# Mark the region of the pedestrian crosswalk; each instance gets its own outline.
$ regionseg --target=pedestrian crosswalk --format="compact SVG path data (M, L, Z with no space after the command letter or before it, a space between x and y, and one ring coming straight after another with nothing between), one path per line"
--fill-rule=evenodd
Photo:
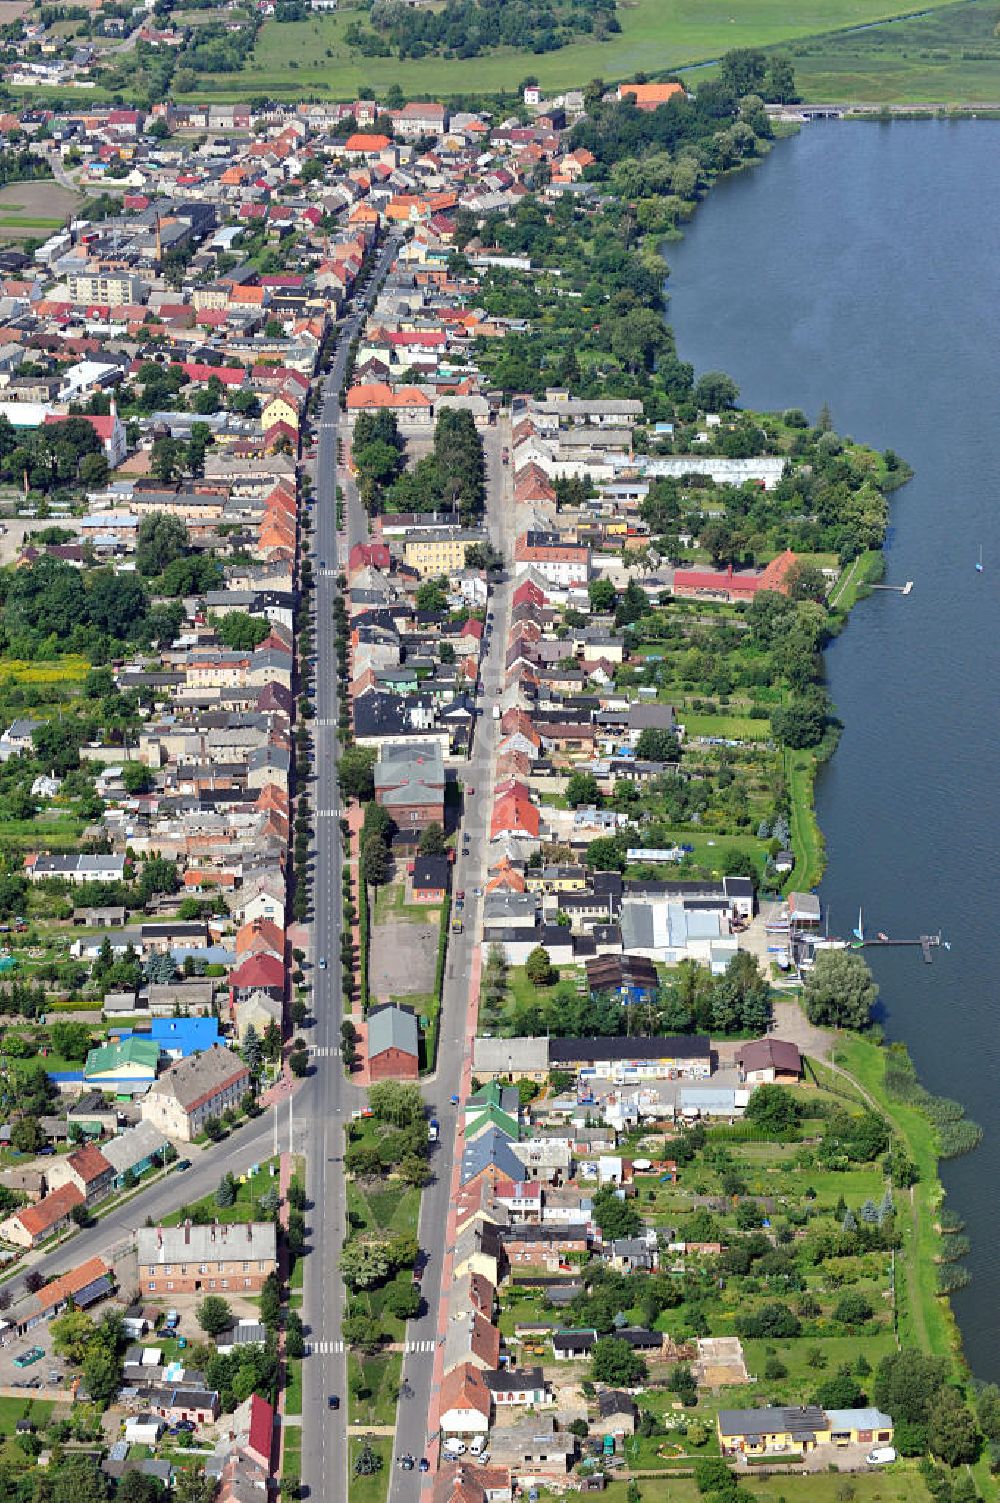
M436 1341L432 1339L410 1341L406 1342L404 1350L406 1354L417 1353L427 1353L435 1351L436 1345Z
M315 1058L339 1058L341 1055L341 1049L339 1045L309 1045L308 1050L309 1054Z
M305 1343L306 1355L341 1355L345 1350L345 1343L341 1340L319 1340Z

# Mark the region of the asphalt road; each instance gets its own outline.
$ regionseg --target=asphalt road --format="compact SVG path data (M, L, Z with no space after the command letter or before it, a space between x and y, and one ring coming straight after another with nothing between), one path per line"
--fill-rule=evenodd
M409 1503L419 1494L420 1473L400 1471L398 1461L406 1453L420 1459L427 1447L435 1352L438 1345L442 1271L445 1256L459 1110L450 1104L450 1096L460 1094L463 1062L472 1042L466 1031L472 953L481 936L482 899L474 896L475 888L485 889L498 724L491 718L497 692L502 685L504 652L512 586L506 576L496 584L490 604L494 625L482 668L484 692L470 760L461 775L466 788L476 790L464 800L461 845L468 836L468 852L460 852L453 877L453 889L466 891L463 934L450 937L443 995L436 1073L422 1088L430 1115L440 1120L441 1134L432 1158L435 1178L422 1194L419 1230L420 1245L428 1260L422 1283L424 1312L407 1326L389 1503ZM510 439L505 427L491 428L484 435L487 469L487 526L491 540L509 562L513 553L514 532L509 477L501 463L501 448Z
M339 1253L345 1234L344 1127L351 1111L363 1103L364 1092L345 1077L340 1055L341 808L336 772L337 679L332 615L339 561L336 534L337 436L349 345L364 315L359 311L347 317L324 388L318 420L313 533L316 715L313 721L314 774L309 791L314 810L313 921L310 974L313 989L310 1074L295 1095L231 1134L222 1148L191 1149L192 1168L171 1174L31 1266L48 1277L134 1238L137 1228L213 1191L224 1171L240 1174L277 1148L306 1154L308 1246L302 1313L310 1355L303 1365L302 1481L311 1499L348 1500L347 1359L341 1334L345 1298L339 1274ZM494 629L483 667L484 692L471 757L462 775L467 790L462 828L469 848L458 857L453 884L466 892L463 935L451 935L445 981L436 1073L422 1084L429 1115L439 1118L442 1133L432 1159L435 1177L422 1196L419 1239L427 1258L422 1314L408 1324L389 1503L411 1503L430 1480L397 1467L400 1456L425 1454L458 1117L449 1097L459 1094L464 1059L472 1044L466 1026L472 953L481 929L481 902L473 891L484 886L488 864L489 823L497 733L491 712L501 685L511 586L506 577L498 582L491 603ZM513 502L500 448L510 441L505 422L485 435L487 470L487 525L491 540L510 561L513 551ZM348 488L348 545L361 541L368 531L354 488ZM399 242L393 240L383 249L373 276L387 269ZM23 1274L8 1285L16 1297L23 1284ZM327 1407L332 1393L341 1400L336 1412Z
M313 875L312 1011L315 1021L307 1039L313 1047L311 1072L295 1102L297 1147L307 1155L308 1238L312 1253L306 1264L302 1314L311 1355L303 1364L302 1480L312 1498L346 1500L349 1456L347 1432L348 1409L347 1360L341 1334L345 1294L339 1275L339 1253L346 1233L346 1201L343 1166L344 1125L364 1094L345 1077L340 1052L342 1009L340 950L341 916L341 808L336 769L337 677L333 616L337 571L347 560L338 560L336 530L337 441L341 414L339 400L345 377L350 342L360 325L360 311L347 318L323 390L323 404L319 414L313 530L316 715L314 721L314 777L310 790L315 820ZM360 541L366 532L360 508L355 501L348 509L348 544ZM399 242L388 241L372 274L377 278L390 263ZM337 1395L341 1404L336 1412L328 1408L329 1395ZM324 970L317 963L322 956L329 962Z

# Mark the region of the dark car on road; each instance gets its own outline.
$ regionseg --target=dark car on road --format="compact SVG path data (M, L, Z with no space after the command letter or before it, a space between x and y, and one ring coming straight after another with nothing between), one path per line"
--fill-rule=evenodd
M339 1396L335 1394L331 1394L328 1398L328 1408L334 1411L339 1410L340 1404Z

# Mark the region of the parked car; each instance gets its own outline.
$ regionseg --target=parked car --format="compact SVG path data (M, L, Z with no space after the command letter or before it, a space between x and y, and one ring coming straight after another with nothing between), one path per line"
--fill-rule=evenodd
M430 1465L429 1461L426 1457L422 1457L419 1462L419 1471L422 1473L428 1473L430 1470Z
M14 1359L14 1365L19 1368L23 1368L31 1365L45 1356L43 1348L37 1346L33 1346Z
M339 1396L335 1394L331 1394L328 1398L328 1408L333 1411L339 1410L340 1404Z
M410 1455L406 1454L401 1458L399 1464L401 1469L407 1471L412 1471L415 1465L414 1458Z
M327 958L324 956L319 958L319 968L325 970L327 967Z
M192 1164L191 1160L185 1158L178 1160L175 1166L175 1172L181 1172L190 1168Z

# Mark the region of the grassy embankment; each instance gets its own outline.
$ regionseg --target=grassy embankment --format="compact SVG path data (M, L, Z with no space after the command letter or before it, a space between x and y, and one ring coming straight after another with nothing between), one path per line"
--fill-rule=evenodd
M680 0L627 0L619 6L620 35L600 44L585 39L543 56L506 49L471 60L437 57L401 61L397 57L365 58L345 46L343 32L360 15L347 7L336 14L285 24L268 21L259 35L250 66L239 75L214 75L199 79L196 95L241 100L256 92L294 99L313 92L332 98L352 98L372 91L379 95L396 82L408 96L461 94L472 86L479 92L514 90L528 73L537 77L545 89L581 87L595 75L610 80L626 78L643 69L661 72L710 60L731 47L775 45L907 14L913 6L886 0L821 0L807 8L791 9L779 0L760 0L736 9L726 0L708 0L694 8Z

